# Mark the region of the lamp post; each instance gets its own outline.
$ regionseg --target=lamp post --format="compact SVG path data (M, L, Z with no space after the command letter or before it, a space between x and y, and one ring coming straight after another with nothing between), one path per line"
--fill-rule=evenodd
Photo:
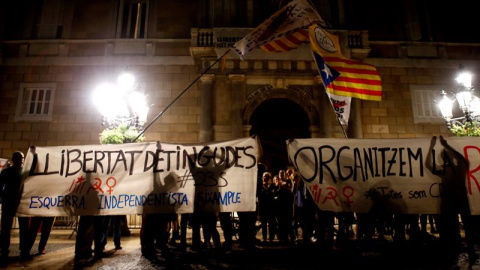
M103 83L96 88L93 93L93 101L102 116L102 125L107 127L100 133L99 139L101 144L117 144L126 143L144 140L144 136L139 136L140 132L146 120L149 109L145 95L140 91L140 87L131 73L123 73L118 78L116 83ZM119 216L107 216L106 219L111 218L114 225L117 229L120 228L120 232L122 236L129 235L130 231L128 227L126 215ZM120 243L115 243L116 249L120 247ZM97 221L104 223L107 221Z
M457 136L480 136L479 124L480 118L480 99L474 95L474 89L471 83L472 81L472 74L468 72L462 71L456 78L457 83L452 98L448 97L447 93L442 89L442 100L438 104L440 110L449 130ZM463 115L457 117L453 117L455 99L457 101L458 109L456 109L457 113L460 110Z
M146 121L149 108L147 104L146 97L140 90L140 86L136 82L134 76L129 73L123 73L118 78L116 83L103 83L96 88L93 93L93 101L102 116L102 125L107 127L100 135L100 139L101 143L119 143L134 142L136 138Z

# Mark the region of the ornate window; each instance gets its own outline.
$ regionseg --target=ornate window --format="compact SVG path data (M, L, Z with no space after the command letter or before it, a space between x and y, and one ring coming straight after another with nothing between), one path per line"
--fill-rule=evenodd
M411 93L411 97L414 120L414 123L440 123L444 122L442 115L435 101L441 101L441 92L442 86L424 85L410 85Z
M15 121L51 121L52 119L53 104L55 92L56 85L53 83L20 83L20 88L15 118Z

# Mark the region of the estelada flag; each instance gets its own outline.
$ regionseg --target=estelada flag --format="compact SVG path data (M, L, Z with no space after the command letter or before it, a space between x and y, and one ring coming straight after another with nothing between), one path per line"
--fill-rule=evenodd
M341 52L338 37L329 33L316 24L312 24L309 28L309 37L313 56L324 85L328 92L341 96L346 96L358 98L366 100L373 100L380 101L382 97L382 90L381 79L379 74L374 66L358 61L346 58Z
M258 26L247 34L245 37L235 43L231 48L242 58L252 50L275 40L291 36L301 29L305 29L313 23L317 23L321 25L325 25L325 23L315 9L309 2L308 0L293 0L287 4Z

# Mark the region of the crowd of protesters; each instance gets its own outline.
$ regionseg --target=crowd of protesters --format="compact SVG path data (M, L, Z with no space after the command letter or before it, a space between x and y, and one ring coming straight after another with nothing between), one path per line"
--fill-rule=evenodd
M153 227L162 229L149 229L148 221L144 218L145 224L142 228L141 242L148 240L148 244L142 244L142 254L149 259L156 259L155 248L168 253L170 245L178 245L186 250L189 248L197 251L210 250L222 253L231 251L234 235L238 236L239 245L247 250L254 250L256 246L269 245L285 245L289 246L308 245L322 249L331 249L347 244L356 243L358 247L367 247L375 241L382 243L392 243L404 248L406 243L423 244L434 239L439 239L445 248L445 255L453 257L463 250L462 234L465 230L465 226L471 227L474 220L459 213L456 217L457 226L445 228L445 217L440 214L395 214L377 209L369 213L338 213L320 210L314 201L299 173L291 168L282 169L273 174L262 167L259 171L257 190L257 212L219 213L199 213L176 215L153 215L161 220ZM467 250L471 263L476 262L477 256L468 243L479 235L469 231L466 236ZM186 237L187 227L192 229L192 240L189 244ZM239 220L239 230L234 232L235 223L234 219L235 213ZM180 226L172 225L177 223L180 218ZM219 230L216 222L220 222Z
M292 168L287 168L274 172L270 172L260 163L257 180L257 211L232 213L196 212L189 214L143 214L140 241L142 255L153 262L160 256L168 256L173 245L196 251L211 250L222 254L231 251L234 239L238 239L240 246L249 251L254 251L257 245L314 245L323 249L330 249L354 241L362 247L368 246L373 241L382 241L402 244L407 243L419 243L438 237L445 250L445 257L456 257L462 248L462 227L465 237L470 263L474 263L478 257L473 247L479 238L477 217L470 215L464 187L453 176L443 180L443 184L449 187L442 199L442 213L434 215L422 214L403 214L393 213L382 207L382 202L375 204L370 213L338 213L320 210L299 173ZM81 216L78 229L75 250L75 257L77 261L89 259L93 252L98 259L102 257L105 248L109 223L114 227L114 239L115 249L121 249L120 240L120 219L116 216ZM3 189L2 196L2 219L0 240L2 263L8 258L12 222L19 204L22 188L20 173L23 163L23 153L15 152L12 157L12 167L3 170L0 178ZM31 259L30 251L35 241L40 224L45 228L45 237L43 230L38 252L44 255L46 243L54 218L19 217L21 258ZM444 139L440 137L440 141L447 151L452 151L451 156L457 159L456 164L462 164L463 156L455 152ZM187 242L187 229L191 229L191 241ZM431 147L437 142L434 136ZM375 194L371 195L375 203ZM238 223L233 219L238 216ZM218 229L219 221L221 233Z
M368 213L338 213L320 210L314 201L299 173L290 167L272 174L263 167L258 179L256 212L236 212L240 220L238 234L240 246L248 250L254 250L256 246L269 245L285 245L289 246L308 245L322 249L332 249L336 247L349 246L354 242L357 247L365 248L374 243L391 243L401 248L408 244L421 246L430 241L438 240L442 249L444 258L453 260L461 251L466 250L471 264L475 263L478 258L473 246L479 239L478 229L473 231L472 227L479 227L476 218L461 211L453 210L447 214L394 214L379 206ZM150 244L142 246L142 254L149 259L156 259L155 247L161 248L163 254L169 250L168 245L179 245L186 249L188 245L193 250L214 250L220 253L228 252L232 247L232 238L235 233L232 228L233 213L193 213L169 218L165 215L161 226L162 230L149 230L144 225L141 239L149 239ZM180 232L175 232L169 224L180 218ZM189 226L192 230L192 241L190 246L186 239L186 231ZM216 225L219 220L223 234L219 233ZM463 232L466 240L461 241ZM156 237L159 232L164 237ZM179 235L179 243L174 235ZM153 246L153 239L158 242ZM200 227L203 232L203 238L200 232ZM441 141L447 147L446 141ZM466 242L466 247L462 246Z

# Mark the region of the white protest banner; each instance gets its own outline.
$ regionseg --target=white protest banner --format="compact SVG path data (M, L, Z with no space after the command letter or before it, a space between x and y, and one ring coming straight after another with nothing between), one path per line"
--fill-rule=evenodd
M215 211L226 212L255 210L258 152L257 137L253 137L223 142L194 145L160 143L138 143L103 145L64 146L50 147L36 147L35 154L28 152L22 173L24 179L24 190L17 215L54 216L83 215L108 215L154 213L191 213L195 211Z
M427 214L438 214L449 204L456 205L464 198L467 206L469 201L471 213L475 215L480 214L480 143L480 138L462 138L456 137L443 140L430 138L414 139L296 139L287 142L289 157L307 185L314 200L320 209L338 212L359 212L364 213L381 209L394 213Z

